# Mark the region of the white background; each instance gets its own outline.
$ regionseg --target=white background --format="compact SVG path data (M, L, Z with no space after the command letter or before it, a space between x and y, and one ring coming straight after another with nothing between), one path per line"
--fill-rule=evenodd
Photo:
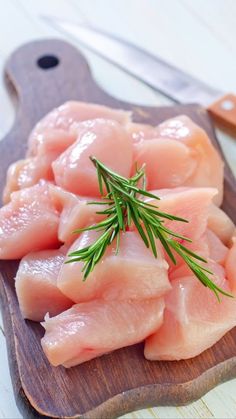
M236 0L38 0L0 0L0 71L2 75L5 61L11 52L21 44L35 39L53 37L64 37L49 27L40 17L47 14L80 21L85 20L130 40L158 55L195 76L225 92L236 92ZM236 418L236 379L214 389L197 402L185 407L165 407L149 409L126 415L127 418ZM83 49L84 53L88 59L95 77L102 87L110 93L124 100L140 103L156 105L169 102L167 100L101 59ZM0 319L0 418L21 418L14 401L8 368L3 327ZM14 108L2 80L0 84L0 138L8 131L14 118ZM218 132L225 153L232 167L236 171L236 141Z

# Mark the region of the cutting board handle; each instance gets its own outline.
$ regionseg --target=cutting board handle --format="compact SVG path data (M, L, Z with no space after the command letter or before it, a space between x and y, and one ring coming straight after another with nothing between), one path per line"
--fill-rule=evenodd
M35 122L41 118L43 114L67 100L78 99L78 94L82 100L91 101L101 100L101 94L106 103L113 99L99 88L92 78L90 70L87 62L77 49L70 44L64 41L55 39L56 40L41 40L26 44L16 50L10 57L6 64L5 71L7 77L15 87L19 101L19 109L23 107L24 119L26 110L30 115L31 125L32 127L32 116L34 116Z
M1 155L8 155L8 159L1 160L0 182L4 183L7 168L10 163L19 159L25 154L27 142L26 141L32 128L43 116L54 108L69 100L78 100L105 104L109 106L118 107L131 108L128 104L120 102L110 96L98 86L92 77L87 61L77 49L67 42L57 39L45 39L26 44L17 49L10 57L5 66L5 74L8 84L12 85L16 93L18 101L17 111L14 124L4 139L1 141L0 148ZM9 149L11 152L9 156Z

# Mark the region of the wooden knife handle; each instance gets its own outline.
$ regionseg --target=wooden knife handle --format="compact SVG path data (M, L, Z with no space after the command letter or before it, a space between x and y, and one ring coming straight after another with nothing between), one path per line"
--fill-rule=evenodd
M213 119L217 125L225 131L232 136L236 138L236 95L231 94L227 94L215 102L207 108Z

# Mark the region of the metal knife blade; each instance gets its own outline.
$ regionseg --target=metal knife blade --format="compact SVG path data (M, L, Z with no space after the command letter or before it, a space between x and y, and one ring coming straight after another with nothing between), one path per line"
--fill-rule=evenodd
M197 103L206 107L210 104L218 99L223 93L211 87L189 75L168 63L131 43L117 37L112 34L103 31L92 26L52 17L47 16L43 16L43 19L60 32L62 32L78 40L81 44L127 72L151 87L178 103Z

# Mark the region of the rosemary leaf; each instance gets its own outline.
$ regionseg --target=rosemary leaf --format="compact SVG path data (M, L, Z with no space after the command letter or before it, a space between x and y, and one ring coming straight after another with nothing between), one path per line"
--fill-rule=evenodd
M95 166L97 171L98 185L103 200L88 202L88 205L103 205L107 207L103 210L96 213L105 216L105 219L94 225L75 230L76 234L86 231L96 231L102 233L90 246L71 252L68 256L69 259L64 263L79 262L83 262L83 272L85 280L102 258L107 248L116 240L116 248L115 253L118 254L120 243L120 234L123 229L123 234L134 224L144 243L147 248L151 248L154 257L157 257L157 251L156 240L159 240L167 254L175 265L177 264L174 253L177 253L184 261L199 281L205 286L213 291L218 299L220 294L230 297L234 297L231 294L223 290L209 278L213 273L208 269L206 260L180 243L175 239L180 239L188 242L192 242L189 238L179 234L165 226L165 220L173 221L183 223L188 223L188 220L182 218L159 210L158 206L144 200L146 197L156 200L160 199L159 197L150 192L146 191L145 166L136 169L136 173L129 179L117 174L93 156L89 158ZM139 186L139 180L142 180L143 190ZM198 262L203 262L203 266Z

